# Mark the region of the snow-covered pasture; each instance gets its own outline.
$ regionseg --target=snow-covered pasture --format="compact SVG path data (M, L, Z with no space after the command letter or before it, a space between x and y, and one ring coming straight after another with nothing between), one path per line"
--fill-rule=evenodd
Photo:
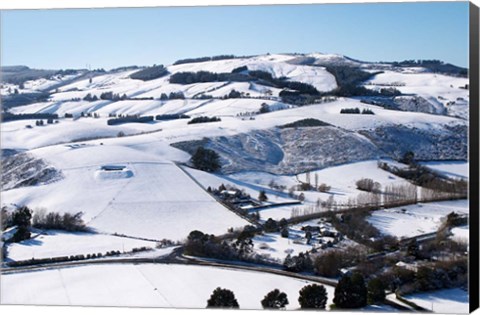
M91 118L83 118L75 121L68 119L62 119L57 123L40 126L36 126L35 120L21 120L2 123L1 130L1 137L2 147L6 148L23 150L43 147L61 143L67 143L77 141L85 141L89 139L99 139L113 137L117 137L121 132L125 135L132 135L160 130L161 126L157 123L141 124L143 123L132 123L121 125L107 126L107 118L101 118L97 119ZM28 125L32 127L25 127Z
M233 291L241 309L263 309L260 302L267 293L275 289L279 289L287 294L289 301L288 309L298 309L298 291L311 282L282 276L265 273L217 268L192 266L153 264L106 264L104 265L87 266L2 275L1 304L71 305L94 306L121 306L187 308L205 308L212 292L218 287L225 288ZM326 286L328 297L327 306L332 303L335 288Z
M392 235L400 238L405 237L407 238L422 234L434 232L441 226L443 220L449 213L454 212L460 214L469 214L469 205L468 200L459 200L457 201L434 202L428 203L421 203L403 207L381 210L373 212L367 220L383 233L388 235Z
M458 242L464 242L468 244L469 242L469 238L470 234L469 227L468 225L465 226L455 227L451 229L452 237L452 239Z
M253 131L272 128L308 118L315 118L349 131L370 130L382 126L400 124L439 133L446 132L441 126L465 125L466 121L456 118L429 114L386 110L382 108L361 103L357 100L341 98L334 102L300 107L293 107L276 101L252 99L206 100L171 100L166 102L157 100L106 102L64 102L35 104L17 108L16 113L43 112L57 112L61 114L68 111L74 112L78 115L82 112L100 112L101 118L83 118L76 120L60 119L58 124L36 127L34 121L15 121L2 124L2 145L7 148L28 149L86 138L115 136L121 131L127 135L161 130L156 135L157 139L172 143L182 141L199 140L205 137L233 136ZM108 114L112 112L119 114L133 114L150 115L183 113L194 116L221 116L221 122L187 125L188 119L147 123L131 123L113 126L108 126L106 122ZM262 103L267 103L273 112L254 116L255 120L243 120L236 114L259 111ZM340 109L353 107L373 109L375 115L340 114ZM29 124L34 128L25 128ZM76 108L74 103L79 103Z
M33 209L44 208L51 212L84 212L84 219L90 227L106 233L115 233L158 240L165 238L173 240L181 240L187 237L190 232L197 229L210 234L223 234L231 227L242 227L248 223L222 206L173 163L135 149L124 146L86 146L75 148L64 146L51 147L38 150L37 154L63 172L64 179L48 185L31 186L2 192L2 202L9 204L26 205ZM106 165L118 165L125 166L125 171L106 171L101 168Z
M448 289L414 294L404 296L404 298L428 310L439 313L465 314L469 313L469 299L468 292L459 288L452 289Z
M7 246L7 258L14 261L27 260L34 258L38 259L63 256L95 254L100 253L103 255L110 251L130 252L132 249L144 247L155 249L156 244L155 242L103 234L79 232L71 233L62 231L50 230L39 233L34 233L31 239L23 241L19 243L12 243Z
M215 96L224 96L234 89L241 92L248 93L252 96L264 96L266 91L260 88L243 83L226 84L229 82L212 82L188 85L170 84L169 79L170 75L149 81L131 79L130 75L139 70L129 70L115 73L107 73L93 78L91 83L88 79L77 81L63 86L53 96L54 101L69 100L76 98L82 98L88 93L98 96L104 92L112 92L121 95L125 94L130 97L150 97L159 98L162 93L168 94L172 92L182 92L189 98L203 93ZM208 71L217 73L230 72L234 69L245 65L251 70L261 70L269 73L276 78L285 77L289 80L311 84L320 91L329 91L335 89L337 85L334 76L321 67L294 65L284 62L294 57L285 55L263 56L256 57L183 64L167 66L169 73ZM279 90L269 88L273 95L278 95Z
M376 75L366 83L368 88L379 88L387 86L392 86L406 94L416 94L432 101L433 102L445 103L449 101L455 101L459 98L468 99L468 90L464 89L465 85L469 83L468 78L456 77L439 74L424 72L426 73L407 73L387 70L382 73Z
M469 175L469 163L464 161L433 161L429 162L422 162L421 164L433 170L438 172L443 175L454 178L461 179L468 179Z

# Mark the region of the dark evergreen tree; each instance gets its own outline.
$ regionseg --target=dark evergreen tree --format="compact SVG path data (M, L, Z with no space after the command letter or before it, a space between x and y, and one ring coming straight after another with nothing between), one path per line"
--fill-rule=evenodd
M270 109L268 104L266 103L262 103L259 111L261 113L266 113L270 112Z
M30 226L31 222L32 214L32 212L28 207L24 206L23 207L16 209L13 213L12 217L12 221L13 225L22 226Z
M362 275L358 273L354 273L353 275L344 275L340 280L337 285L335 289L335 294L333 302L339 308L350 309L363 307L367 305L367 290L364 279Z
M288 306L289 302L287 297L287 293L281 292L277 289L275 289L267 294L261 302L263 308L266 309L284 309L287 304Z
M233 89L232 89L228 95L227 98L239 98L241 97L241 93Z
M368 291L367 296L367 300L368 304L370 304L383 303L385 299L385 287L383 283L380 279L376 278L372 278L368 283L367 290Z
M193 166L198 169L209 172L213 172L218 171L221 167L219 159L219 155L215 151L201 147L199 147L194 154L191 159Z
M215 289L207 302L207 308L233 308L231 309L239 308L239 305L237 301L233 292L227 289L223 289L219 287Z
M310 244L312 238L312 234L311 231L306 231L305 236L307 244Z
M268 198L265 191L263 190L261 190L259 194L258 199L260 202L264 202L268 201Z
M298 300L300 305L302 309L325 309L327 301L327 291L323 285L312 284L304 287L299 291L299 296Z
M14 211L12 215L12 224L17 226L17 229L12 239L13 242L19 242L30 238L31 236L29 229L31 225L32 211L28 207L24 206Z
M277 232L278 230L278 225L277 221L276 221L271 218L270 218L265 222L264 226L265 232Z
M22 225L17 227L17 231L14 234L12 238L12 241L15 242L20 242L24 240L30 239L31 235L31 234L27 226L24 226Z
M415 158L414 152L410 151L406 152L405 152L401 159L400 158L399 162L409 165L414 164Z

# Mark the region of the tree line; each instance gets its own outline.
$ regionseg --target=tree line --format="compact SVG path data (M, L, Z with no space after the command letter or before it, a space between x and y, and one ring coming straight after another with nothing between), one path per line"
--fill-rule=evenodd
M385 299L385 291L381 283L374 279L366 283L362 275L357 273L350 275L346 275L342 277L335 288L332 308L339 309L355 309L364 307L370 304L382 303ZM300 289L298 301L302 310L310 309L325 310L327 306L328 294L325 286L317 284L308 284ZM212 293L210 297L207 301L207 308L225 308L238 309L240 306L235 296L234 292L228 289L217 287ZM261 304L264 309L284 309L289 303L287 294L277 289L274 289L266 294L261 301Z

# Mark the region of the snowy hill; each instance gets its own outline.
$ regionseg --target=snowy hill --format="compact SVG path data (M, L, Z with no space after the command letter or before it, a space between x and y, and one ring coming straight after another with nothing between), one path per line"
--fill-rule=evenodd
M255 197L265 184L253 186L249 179L242 178L239 174L265 172L279 182L287 174L289 186L296 182L290 177L309 171L326 171L333 184L331 171L339 174L355 162L372 161L383 158L399 159L406 151L412 151L423 160L467 160L468 78L437 73L422 67L405 67L384 63L366 63L340 55L315 53L301 55L279 54L179 63L165 67L165 73L148 80L132 79L132 75L146 68L128 67L111 71L81 71L74 73L42 73L42 77L27 79L23 82L2 82L1 94L12 99L8 110L12 118L1 123L1 149L15 150L41 162L36 169L29 167L31 160L13 166L3 184L2 205L26 205L34 209L45 208L50 211L75 213L82 210L88 226L102 233L115 233L144 238L182 240L194 229L215 234L225 233L229 227L239 228L249 223L220 204L196 181L195 177L220 185L223 181L250 189L250 194ZM219 152L222 169L217 179L194 171L186 173L178 164L187 164L199 144ZM32 175L50 167L59 175L18 186L20 171ZM210 74L194 82L171 83L172 76L181 73L202 73ZM351 75L364 79L349 84L329 71L333 67L347 67ZM323 126L283 128L302 119L315 119L327 124ZM126 117L152 116L149 122L108 123L110 119ZM201 116L218 117L220 121L189 125L190 120ZM336 189L349 191L349 196L359 192L341 184ZM122 166L122 171L104 171L103 166ZM289 196L278 194L278 200L291 201ZM49 114L50 122L45 118L36 118L38 114ZM35 97L26 99L20 97L31 94Z

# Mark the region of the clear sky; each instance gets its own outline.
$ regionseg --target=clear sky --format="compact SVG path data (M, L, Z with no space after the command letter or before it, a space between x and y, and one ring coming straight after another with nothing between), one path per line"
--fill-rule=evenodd
M58 69L63 68L84 68L88 63L93 68L111 68L130 65L172 64L176 59L224 54L247 55L255 54L297 52L303 53L318 52L343 54L353 58L368 61L390 61L410 59L438 59L464 67L468 66L468 2L426 3L284 5L270 6L163 8L95 9L1 11L1 41L2 65L27 65L34 68Z

